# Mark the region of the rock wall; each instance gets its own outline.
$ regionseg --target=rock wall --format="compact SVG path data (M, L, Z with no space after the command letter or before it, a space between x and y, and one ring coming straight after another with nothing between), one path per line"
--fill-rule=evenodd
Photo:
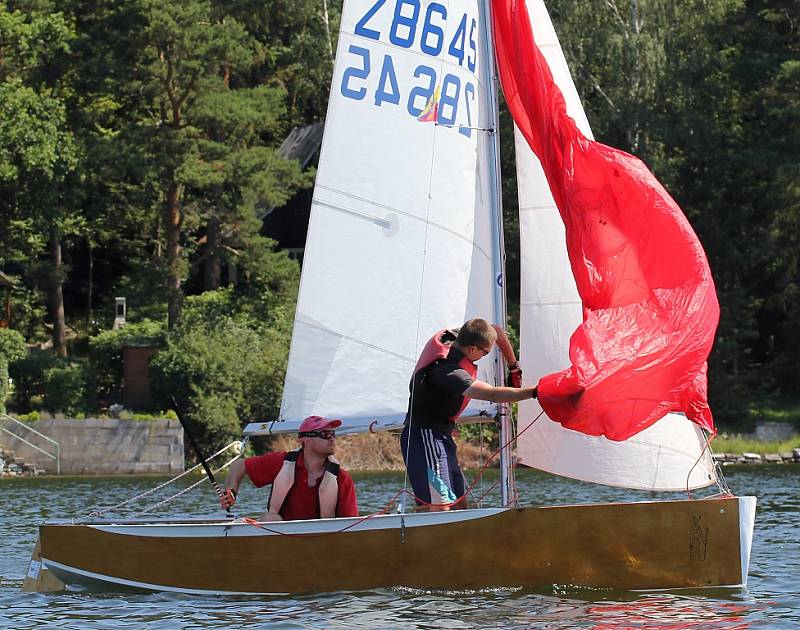
M785 422L764 422L759 424L755 428L755 438L761 441L784 441L798 433L793 424Z
M30 424L32 428L46 435L60 444L60 474L113 474L176 473L184 470L183 430L178 420L163 419L142 421L138 420L100 419L93 418L80 420L70 419L44 419ZM56 462L6 433L0 433L0 442L6 451L13 451L16 459L22 459L51 474L56 474ZM12 425L6 425L8 429L32 443L50 452L54 452L53 446L35 435Z

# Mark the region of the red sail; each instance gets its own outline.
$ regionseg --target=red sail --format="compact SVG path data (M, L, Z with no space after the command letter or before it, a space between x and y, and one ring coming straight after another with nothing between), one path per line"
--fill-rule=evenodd
M626 153L586 138L567 114L565 100L534 40L524 0L492 0L495 46L503 91L514 121L541 162L566 229L568 256L583 305L583 322L570 338L570 368L541 378L538 386L539 400L547 415L567 428L616 440L626 439L649 426L670 411L681 411L700 426L714 433L712 415L707 402L706 364L719 318L719 307L706 255L681 209L641 161Z

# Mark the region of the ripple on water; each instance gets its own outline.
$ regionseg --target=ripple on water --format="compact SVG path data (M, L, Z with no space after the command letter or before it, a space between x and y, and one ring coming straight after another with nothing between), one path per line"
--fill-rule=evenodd
M0 551L0 628L28 629L39 628L222 628L496 628L743 628L747 627L792 628L800 626L800 540L796 531L797 514L800 509L800 466L763 466L726 469L727 482L740 494L754 494L759 500L748 590L726 589L650 593L589 589L558 585L543 590L503 589L452 592L397 588L353 593L333 593L299 597L219 597L137 592L114 593L76 592L49 595L24 594L19 591L36 537L35 525L47 519L80 516L102 505L113 505L156 484L155 478L103 478L5 479L0 482L3 545ZM523 503L536 504L651 499L650 493L634 493L560 479L529 470L518 472L518 487ZM403 485L403 474L355 474L362 512L376 510ZM169 513L187 515L207 514L215 499L203 486L175 500ZM242 494L242 512L258 513L263 507L264 494L251 489Z

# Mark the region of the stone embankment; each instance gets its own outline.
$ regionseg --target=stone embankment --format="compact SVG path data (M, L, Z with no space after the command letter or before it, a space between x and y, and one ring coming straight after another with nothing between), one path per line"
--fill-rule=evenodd
M0 434L0 442L4 450L2 474L18 475L47 473L71 475L96 474L170 474L184 471L184 456L183 429L177 419L133 420L106 418L70 419L44 419L30 423L30 427L59 444L57 449L36 434L25 432L25 428L13 423L6 425L8 429Z
M786 452L770 454L760 454L751 452L747 452L739 454L725 453L715 453L713 456L714 460L719 462L723 465L742 464L770 464L793 463L800 463L800 448L796 448L791 452Z

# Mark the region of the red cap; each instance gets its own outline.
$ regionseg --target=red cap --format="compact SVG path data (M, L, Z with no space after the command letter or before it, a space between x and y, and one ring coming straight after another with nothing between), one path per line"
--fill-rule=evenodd
M301 424L298 430L299 433L328 429L332 429L341 425L342 421L338 419L330 419L319 416L308 416Z

